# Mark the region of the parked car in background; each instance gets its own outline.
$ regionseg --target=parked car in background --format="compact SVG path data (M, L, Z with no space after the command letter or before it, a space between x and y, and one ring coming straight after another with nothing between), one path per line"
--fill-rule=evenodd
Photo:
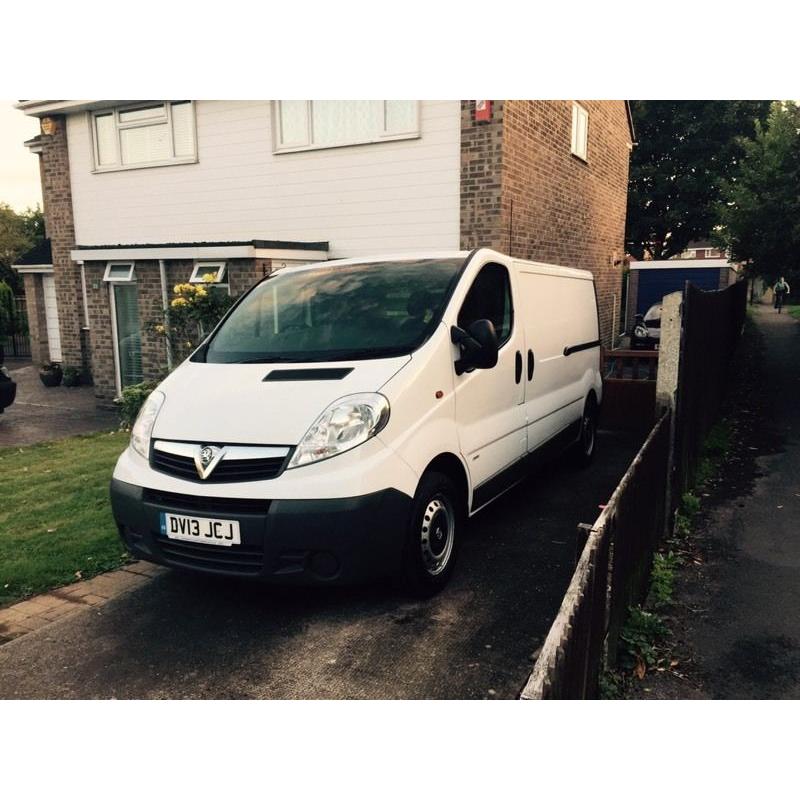
M17 385L12 379L8 370L3 363L4 359L3 348L0 346L0 414L13 403L15 399Z
M658 350L660 343L660 333L662 309L662 303L658 303L651 306L644 315L637 315L633 331L631 337L631 349L654 350Z
M602 395L599 322L591 272L515 259L488 249L471 251L343 260L286 268L262 280L236 303L200 348L150 395L132 429L131 444L116 464L111 487L112 507L123 541L138 558L198 572L251 576L274 582L326 583L397 574L415 595L439 590L451 576L465 521L521 480L528 465L572 448L576 462L586 466L594 456L596 423Z

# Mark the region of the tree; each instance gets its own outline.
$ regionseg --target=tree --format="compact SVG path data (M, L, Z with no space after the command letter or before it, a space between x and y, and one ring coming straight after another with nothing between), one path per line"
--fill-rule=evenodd
M755 135L755 121L766 119L771 101L631 101L637 143L631 157L626 239L628 251L640 260L646 251L653 259L665 259L683 252L690 241L708 238L717 223L718 205L723 184L735 174L745 140Z
M44 219L40 207L30 208L20 214L5 203L0 203L0 279L6 282L16 294L21 290L20 280L17 274L11 267L18 258L44 238Z
M775 102L764 125L758 122L755 139L741 141L743 155L735 178L724 182L721 202L718 210L720 226L716 239L730 249L732 260L745 263L748 276L761 276L772 281L784 273L791 284L794 276L800 277L800 107L794 102Z

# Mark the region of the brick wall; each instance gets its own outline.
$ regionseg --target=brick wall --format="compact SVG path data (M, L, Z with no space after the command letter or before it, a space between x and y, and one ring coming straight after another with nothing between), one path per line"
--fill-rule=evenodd
M460 226L461 248L468 250L482 246L496 247L500 237L501 213L501 167L503 136L503 101L493 101L492 118L489 122L475 122L474 117L474 101L461 101L461 221Z
M105 262L85 262L84 266L87 290L87 303L89 318L89 339L92 362L91 366L95 395L99 405L107 406L111 404L116 394L116 389L109 285L103 281L106 266Z
M66 120L64 116L50 117L54 124L54 132L49 135L42 133L39 138L41 143L40 168L46 231L51 241L55 284L58 303L59 322L63 363L70 366L89 367L82 363L81 346L81 330L83 315L79 266L70 260L70 251L75 244L71 189L66 132Z
M591 270L595 276L599 300L601 337L606 346L612 345L612 324L617 334L622 326L619 318L630 137L624 101L582 101L589 114L588 154L586 163L570 154L572 101L516 101L495 102L491 123L474 123L474 102L468 101L462 110L462 247L467 250L478 243L518 257Z
M161 380L167 374L167 348L165 338L154 332L153 327L163 321L163 302L160 270L158 261L138 261L135 267L138 307L141 330L141 348L143 380ZM168 284L167 291L170 297L172 287ZM190 272L183 280L189 279Z

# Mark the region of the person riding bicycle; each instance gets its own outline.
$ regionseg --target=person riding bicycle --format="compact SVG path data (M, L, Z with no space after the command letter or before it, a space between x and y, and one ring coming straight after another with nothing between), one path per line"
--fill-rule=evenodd
M774 286L773 289L775 300L774 304L779 313L781 313L785 297L790 291L789 285L785 280L783 276L781 276Z

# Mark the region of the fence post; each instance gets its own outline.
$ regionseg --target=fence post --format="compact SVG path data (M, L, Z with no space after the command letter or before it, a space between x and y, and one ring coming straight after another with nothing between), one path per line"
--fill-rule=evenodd
M668 533L672 520L676 435L676 413L678 398L680 365L682 346L683 316L683 292L679 291L665 296L662 303L661 334L659 349L656 391L656 419L666 412L671 414L666 471L666 489L664 503L664 533Z
M576 547L575 556L575 564L579 560L593 527L591 524L583 523L579 523L577 527Z

